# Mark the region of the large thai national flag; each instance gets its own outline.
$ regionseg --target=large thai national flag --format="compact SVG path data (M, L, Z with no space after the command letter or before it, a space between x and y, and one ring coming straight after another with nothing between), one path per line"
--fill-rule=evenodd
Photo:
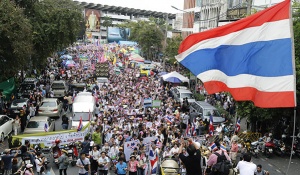
M278 4L240 20L214 29L190 35L181 43L179 50L179 55L175 57L181 64L187 68L203 82L208 93L211 94L223 91L229 91L236 101L252 100L256 106L264 108L289 107L295 107L295 72L293 67L294 63L293 55L292 30L291 26L292 24L290 13L290 0L286 0Z

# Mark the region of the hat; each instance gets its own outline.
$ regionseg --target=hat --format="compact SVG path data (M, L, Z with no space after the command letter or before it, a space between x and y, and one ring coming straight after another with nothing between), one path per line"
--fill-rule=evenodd
M8 153L12 150L10 149L5 149L4 152L6 153Z
M130 157L130 160L133 156L136 160L136 156L132 154Z
M207 149L204 153L205 156L209 154L211 152L208 150Z
M199 116L198 118L197 116L196 120L200 120Z
M26 168L32 168L34 166L32 164L28 164L27 163Z
M62 149L62 152L68 154L68 152L66 150Z

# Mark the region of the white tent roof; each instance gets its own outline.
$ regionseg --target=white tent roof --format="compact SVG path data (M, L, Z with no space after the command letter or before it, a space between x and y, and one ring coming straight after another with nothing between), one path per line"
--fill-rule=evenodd
M175 77L179 79L183 82L189 82L189 79L186 77L175 71L172 72L161 76L163 79L163 80L167 80L166 79L171 77Z

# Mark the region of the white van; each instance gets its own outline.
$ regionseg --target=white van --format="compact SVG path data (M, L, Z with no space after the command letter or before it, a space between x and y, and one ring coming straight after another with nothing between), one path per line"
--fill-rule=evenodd
M96 102L95 98L91 95L77 95L74 100L73 105L72 125L72 129L76 129L79 125L80 120L82 117L82 122L83 126L84 126L93 119L93 117L95 114Z
M200 114L203 120L208 119L208 121L209 121L211 114L213 118L213 125L221 124L221 123L225 122L225 118L223 118L219 112L215 107L204 101L197 101L190 104L190 111L191 113L194 109L196 112L196 113Z
M195 102L195 98L192 92L185 87L181 86L177 86L179 87L176 87L172 89L171 90L172 94L173 93L174 98L176 102L181 102L179 103L183 104L183 100L186 98L188 98L188 102L191 103Z

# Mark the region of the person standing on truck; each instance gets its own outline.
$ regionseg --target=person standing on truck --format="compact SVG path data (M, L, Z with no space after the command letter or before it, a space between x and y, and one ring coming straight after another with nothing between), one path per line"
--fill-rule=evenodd
M72 97L70 94L70 92L68 95L63 98L68 101L68 108L70 111L71 113L72 111L72 106L73 102Z

